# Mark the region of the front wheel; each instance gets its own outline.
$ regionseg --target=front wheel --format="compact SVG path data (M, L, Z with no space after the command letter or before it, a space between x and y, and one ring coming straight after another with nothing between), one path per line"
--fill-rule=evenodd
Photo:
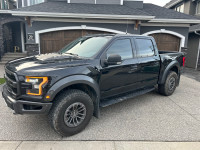
M178 77L177 73L173 71L170 71L168 75L164 84L160 85L158 85L158 90L160 94L167 96L169 96L173 94L175 90L177 85Z
M63 136L70 136L78 133L82 131L88 124L91 118L92 118L94 106L93 108L93 102L89 95L82 91L74 89L75 90L69 90L62 93L55 99L55 103L52 108L49 115L49 119L52 126L55 130L55 131Z

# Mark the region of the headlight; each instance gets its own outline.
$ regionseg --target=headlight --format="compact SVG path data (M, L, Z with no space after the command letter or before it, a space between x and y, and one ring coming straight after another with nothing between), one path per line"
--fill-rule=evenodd
M32 89L28 89L26 90L26 94L30 95L34 95L37 96L42 95L42 91L43 85L45 85L48 81L48 77L30 77L26 76L26 78L25 82L33 84L32 85Z

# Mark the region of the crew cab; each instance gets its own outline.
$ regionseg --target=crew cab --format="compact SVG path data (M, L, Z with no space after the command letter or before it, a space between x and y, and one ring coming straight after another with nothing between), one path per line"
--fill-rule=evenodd
M127 100L132 98L152 91L157 87L160 94L167 96L172 95L179 84L181 72L185 62L184 52L172 52L158 51L154 38L149 36L141 36L125 34L121 35L109 34L102 35L94 35L81 37L66 46L57 53L44 54L22 58L11 61L5 65L5 74L6 84L4 85L2 94L8 106L13 109L15 114L48 114L49 119L52 126L58 133L64 136L70 136L81 132L88 124L93 115L98 118L100 115L100 107L104 107Z

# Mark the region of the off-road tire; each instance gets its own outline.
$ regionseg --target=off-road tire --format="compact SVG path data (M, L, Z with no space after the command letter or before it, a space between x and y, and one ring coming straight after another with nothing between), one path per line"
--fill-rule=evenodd
M89 95L82 91L80 90L72 89L63 92L58 96L55 99L53 103L54 103L50 111L49 116L49 120L51 125L57 133L58 133L63 136L71 136L80 132L85 129L86 125L87 126L91 119L93 115L94 105L93 107L93 102ZM71 105L75 103L81 103L85 105L86 110L86 114L85 118L82 122L82 123L75 127L71 127L67 126L64 120L64 116L65 112L70 105Z
M170 71L168 75L164 84L162 84L158 85L158 92L163 95L168 96L172 95L174 92L177 86L178 78L178 76L176 72L172 71ZM169 87L170 85L170 80L172 80L172 78L175 79L175 86L172 86L174 87L170 89Z

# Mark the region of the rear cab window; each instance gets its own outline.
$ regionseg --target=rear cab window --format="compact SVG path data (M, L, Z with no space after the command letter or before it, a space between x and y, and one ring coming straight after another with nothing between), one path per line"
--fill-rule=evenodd
M155 55L155 48L152 40L150 39L140 38L136 38L135 41L136 41L137 49L137 57L150 57Z

